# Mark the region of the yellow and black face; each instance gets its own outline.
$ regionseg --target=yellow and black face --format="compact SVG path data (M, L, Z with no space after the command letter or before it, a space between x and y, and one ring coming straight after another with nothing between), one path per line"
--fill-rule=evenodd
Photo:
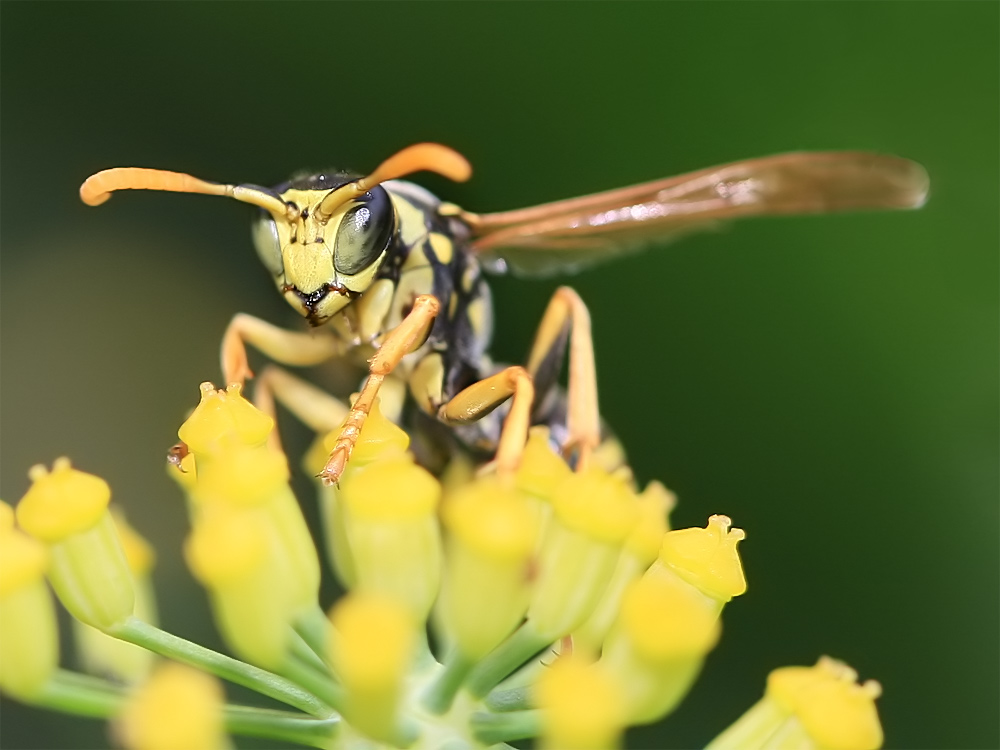
M320 205L333 191L355 181L353 176L320 174L296 179L271 191L290 209L282 216L262 210L252 229L255 248L286 300L314 326L321 325L337 314L371 285L385 260L397 223L394 207L386 190L377 185L338 205L328 216Z

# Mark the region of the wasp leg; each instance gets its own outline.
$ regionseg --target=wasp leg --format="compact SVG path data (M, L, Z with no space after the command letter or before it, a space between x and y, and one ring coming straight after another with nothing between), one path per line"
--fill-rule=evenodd
M245 344L249 343L273 360L287 365L305 366L318 364L346 352L351 347L348 343L328 332L296 332L280 328L248 314L239 313L233 318L224 334L221 351L222 367L226 384L241 384L254 375L249 368Z
M534 397L534 388L530 374L523 367L513 366L469 386L457 394L439 409L438 416L442 421L452 424L464 424L476 421L500 406L506 399L511 399L511 408L504 422L495 459L498 474L510 474L516 470L520 462L531 421L531 410Z
M349 409L348 405L312 384L275 365L268 365L256 380L253 395L253 403L258 409L276 419L276 401L286 408L301 422L318 434L326 434L341 424ZM276 426L269 436L270 445L279 451L282 447Z
M541 399L555 383L569 336L569 357L567 429L569 436L564 450L568 453L577 450L577 468L581 469L601 443L601 436L596 374L590 316L586 306L574 290L568 287L560 287L554 294L541 321L528 359L527 370L535 380Z
M400 324L388 334L378 350L370 361L369 374L342 427L334 448L320 476L326 484L336 484L341 476L376 396L383 382L405 355L422 345L440 308L439 300L430 295L420 295L415 300L411 310Z

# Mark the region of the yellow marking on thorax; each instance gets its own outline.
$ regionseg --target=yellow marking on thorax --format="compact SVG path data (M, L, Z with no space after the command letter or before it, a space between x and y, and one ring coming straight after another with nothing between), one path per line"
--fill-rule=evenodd
M425 213L405 198L392 191L388 192L395 208L399 221L399 229L400 237L407 247L413 247L421 243L427 236Z
M451 239L445 235L433 231L429 236L429 242L439 262L443 264L449 264L453 256L453 243Z
M475 264L470 264L464 270L461 281L461 287L464 292L471 293L475 284L478 279L478 270Z
M425 413L434 414L443 401L444 365L442 355L438 353L430 353L423 357L417 364L412 371L409 378L409 389L414 399L418 405Z
M481 296L468 303L466 307L466 315L470 323L477 338L482 338L489 333L489 328L492 324L490 320L485 301Z

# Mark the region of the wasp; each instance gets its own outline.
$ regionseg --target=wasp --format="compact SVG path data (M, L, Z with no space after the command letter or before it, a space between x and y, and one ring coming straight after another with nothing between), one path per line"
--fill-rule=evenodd
M524 209L492 213L471 213L402 178L426 170L461 183L472 175L466 158L440 144L422 143L400 150L367 175L336 171L298 175L275 188L207 182L182 173L140 168L113 168L96 173L79 190L84 203L97 206L119 189L146 189L226 196L259 208L252 227L253 246L282 296L314 330L287 331L247 314L236 314L223 336L222 365L226 382L242 384L251 375L245 345L249 344L277 363L301 367L348 356L367 363L369 374L350 408L329 406L314 386L272 365L260 375L255 398L273 411L276 398L310 426L341 429L321 476L326 483L337 483L380 390L394 420L402 419L405 402L412 430L433 433L474 452L494 456L498 473L516 469L530 425L549 425L556 446L579 465L588 462L602 441L589 310L573 289L561 287L549 303L524 366L495 365L488 353L494 325L490 291L483 272L510 272L527 276L571 272L598 262L742 217L921 207L928 193L928 176L920 165L902 158L863 152L796 152L737 162L674 177ZM557 382L568 349L568 384L565 394Z

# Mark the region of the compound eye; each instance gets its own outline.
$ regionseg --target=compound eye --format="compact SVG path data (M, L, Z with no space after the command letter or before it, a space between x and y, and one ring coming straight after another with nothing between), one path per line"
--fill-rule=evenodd
M345 214L339 225L335 242L334 264L337 271L346 275L353 275L365 269L379 258L388 245L394 224L392 206L387 193L380 187L375 187L356 202Z
M261 261L274 277L280 277L283 273L283 263L279 238L275 220L266 214L262 214L259 218L254 221L252 228L252 237L254 246Z

